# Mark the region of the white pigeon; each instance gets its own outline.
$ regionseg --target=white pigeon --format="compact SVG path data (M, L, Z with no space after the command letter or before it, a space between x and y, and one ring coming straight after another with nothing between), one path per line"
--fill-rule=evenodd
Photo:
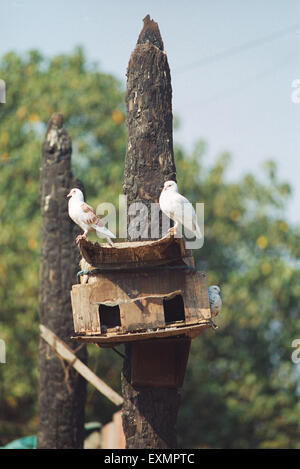
M208 294L210 306L212 317L213 317L217 316L220 312L222 307L222 302L220 294L220 290L219 286L214 285L209 287L208 288Z
M107 229L102 221L91 206L84 202L84 198L83 194L81 190L77 188L72 188L67 197L69 198L68 207L68 212L70 217L76 224L82 228L84 232L82 235L78 235L76 239L76 244L82 239L86 239L87 233L91 230L95 230L98 237L102 238L106 238L108 242L112 247L113 244L110 238L117 238L111 231Z
M178 189L177 185L175 181L170 180L165 182L159 199L159 203L161 211L171 219L175 222L174 227L174 233L177 233L177 229L179 223L185 227L190 231L198 238L202 238L202 234L198 224L196 214L194 209L191 203L185 197L178 193Z

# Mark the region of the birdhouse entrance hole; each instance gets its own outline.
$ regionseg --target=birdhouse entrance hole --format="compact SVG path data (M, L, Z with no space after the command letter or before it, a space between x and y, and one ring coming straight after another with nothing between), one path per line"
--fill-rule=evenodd
M164 299L163 301L164 315L166 325L170 323L181 321L185 321L185 315L184 304L183 299L181 295L176 295L176 296L170 299Z
M106 332L107 329L110 329L121 326L120 309L118 305L112 306L108 306L100 303L99 307L99 311L100 321L102 332Z

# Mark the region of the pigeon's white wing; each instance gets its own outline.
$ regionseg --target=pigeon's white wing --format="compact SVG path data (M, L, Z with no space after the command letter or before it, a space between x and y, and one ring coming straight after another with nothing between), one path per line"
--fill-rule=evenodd
M100 237L104 237L115 238L115 236L111 231L107 229L102 221L93 208L86 203L84 201L81 206L82 214L82 221L95 230L97 235Z
M81 220L85 223L92 228L94 224L98 224L103 226L103 224L101 220L96 214L95 210L85 202L82 202L81 207Z
M201 231L198 225L196 214L194 209L192 205L187 198L178 193L173 193L168 196L168 205L167 203L169 213L168 216L176 222L180 223L182 225L197 236L198 238L202 237Z

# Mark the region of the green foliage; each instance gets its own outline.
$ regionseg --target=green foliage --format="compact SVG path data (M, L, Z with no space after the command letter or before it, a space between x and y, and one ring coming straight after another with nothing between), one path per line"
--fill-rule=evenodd
M236 448L299 448L299 388L297 382L299 367L291 362L291 341L300 336L300 324L297 305L300 299L299 228L289 225L285 213L291 188L279 181L274 163L268 161L259 176L247 175L237 182L228 182L226 171L230 164L229 154L222 154L211 164L207 164L205 143L199 142L190 156L181 147L175 149L179 190L192 201L205 202L205 245L196 253L197 264L208 272L209 283L221 285L224 305L221 316L215 320L220 328L215 332L209 330L193 341L182 397L182 403L178 423L179 445L187 447ZM69 56L60 55L48 60L35 50L22 57L10 52L0 61L0 75L7 83L7 103L0 106L0 246L1 252L0 275L0 337L7 343L7 365L0 365L0 444L36 432L37 418L37 389L38 303L40 238L39 175L41 148L47 121L53 112L62 112L65 117L65 126L72 137L74 174L84 182L89 202L96 205L100 201L117 202L121 188L126 139L124 93L120 83L113 77L99 71L99 66L87 63L81 48ZM102 350L89 346L89 365L119 392L122 359L111 350ZM87 420L109 421L115 409L93 389L89 387L87 410Z
M10 52L0 61L0 75L7 83L7 103L0 106L0 218L1 222L0 239L1 253L0 276L0 337L5 340L7 347L7 365L0 365L0 440L25 435L34 431L36 427L37 376L38 310L40 233L39 184L39 172L41 157L41 148L48 120L53 112L62 112L65 118L66 126L72 138L74 171L76 176L83 179L90 201L101 200L116 202L121 189L123 159L125 152L125 116L124 93L119 82L112 76L99 72L97 66L87 64L82 49L78 49L70 56L59 55L48 61L35 50L22 57Z
M290 192L289 186L278 181L274 163L266 164L260 178L248 174L237 183L226 183L226 169L230 162L228 155L221 155L211 168L204 165L205 156L203 145L199 145L191 157L177 156L178 177L182 190L192 200L205 202L205 245L197 254L197 264L206 266L209 284L221 285L224 306L220 317L216 319L219 329L215 332L207 331L198 339L193 341L188 369L183 390L183 405L180 412L179 429L182 444L187 446L221 448L299 448L300 425L297 416L299 409L298 365L291 362L292 340L300 336L300 326L298 307L300 298L299 243L299 229L289 225L285 218L285 210Z

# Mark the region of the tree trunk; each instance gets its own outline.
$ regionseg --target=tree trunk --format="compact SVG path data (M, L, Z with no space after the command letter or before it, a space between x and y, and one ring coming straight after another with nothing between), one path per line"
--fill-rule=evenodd
M79 252L73 240L80 231L71 220L68 215L66 196L72 187L80 187L80 183L74 180L71 171L71 140L64 128L62 115L54 114L49 121L42 153L41 188L42 236L39 307L40 315L40 322L48 328L74 349L79 345L70 339L73 332L73 325L70 292L72 284L76 283L76 273L79 269ZM86 391L86 384L84 379L72 368L60 360L42 338L40 338L39 351L39 372L40 376L38 448L48 448L52 449L67 448L79 448L83 447L84 429L84 411ZM86 361L86 350L83 346L78 354L81 360Z
M158 229L162 226L157 219L158 226L153 225L152 237L150 227L151 203L158 201L165 180L176 180L176 172L173 149L173 134L172 93L170 71L166 54L163 50L163 45L158 26L148 15L144 20L144 27L140 34L136 47L131 55L127 71L127 87L126 96L128 133L127 148L125 163L123 191L127 195L128 205L134 202L142 202L148 208L148 230L142 238L155 237L160 237ZM129 225L131 220L129 215Z
M148 207L148 227L150 220L150 204L157 201L165 181L171 179L176 180L176 170L174 161L172 129L172 92L170 74L167 57L163 49L163 45L158 26L148 15L144 20L144 26L129 62L127 73L127 92L126 96L128 136L123 188L128 200L128 206L134 202L142 202ZM180 399L177 389L146 387L133 387L130 382L131 366L131 345L127 345L122 374L121 378L124 401L123 408L123 426L126 439L127 448L176 448L176 422ZM150 238L149 231L144 235ZM157 221L161 229L161 222Z

